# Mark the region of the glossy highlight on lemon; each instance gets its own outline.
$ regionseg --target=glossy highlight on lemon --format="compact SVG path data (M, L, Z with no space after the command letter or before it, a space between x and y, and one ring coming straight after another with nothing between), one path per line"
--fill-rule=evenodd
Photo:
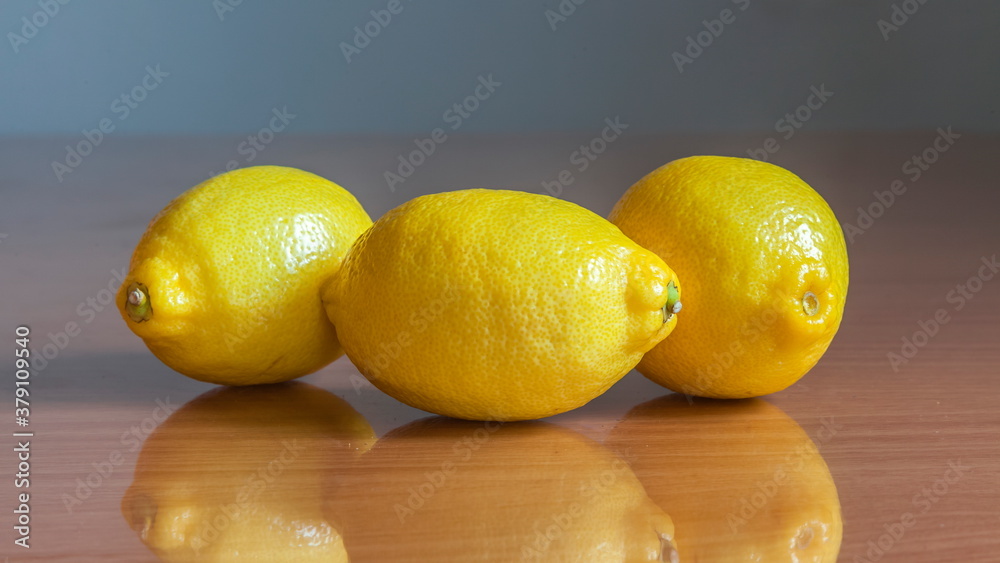
M320 288L336 272L350 245L372 222L362 207L348 191L328 180L305 171L280 166L261 166L235 170L207 180L176 198L153 219L135 249L127 275L116 298L123 319L157 357L172 368L197 380L221 384L238 385L281 382L316 371L343 354L321 301Z
M579 407L608 389L638 363L644 354L677 327L683 284L659 257L633 242L611 223L575 204L546 196L515 191L475 189L421 196L388 212L357 240L325 294L328 312L348 357L375 386L404 403L437 414L475 420L537 419Z
M609 217L626 235L669 262L684 282L685 320L672 335L647 353L636 369L650 379L676 392L714 398L741 398L761 396L783 390L800 379L820 360L840 326L847 293L849 269L844 235L834 213L820 195L796 175L778 166L749 159L713 156L695 156L670 162L638 181L620 199Z

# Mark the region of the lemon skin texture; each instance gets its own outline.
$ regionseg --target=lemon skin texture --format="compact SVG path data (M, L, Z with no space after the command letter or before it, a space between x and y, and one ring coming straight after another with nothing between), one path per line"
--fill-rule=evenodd
M829 469L816 444L796 421L764 399L718 400L686 397L674 394L636 406L610 433L605 444L629 462L653 501L670 514L677 529L676 542L680 561L700 561L724 563L832 563L837 561L843 535L843 521L837 488Z
M262 166L231 171L206 181L176 198L153 219L134 251L128 273L118 293L117 304L125 322L166 365L194 379L218 384L239 385L281 382L316 371L343 354L334 328L324 311L319 288L336 272L350 245L372 222L355 198L343 188L314 174L288 167Z
M137 459L134 477L121 502L122 515L141 541L164 562L230 562L237 561L282 562L349 561L338 525L324 517L321 495L326 474L334 468L345 467L376 443L375 434L368 422L340 397L302 382L289 382L275 385L215 388L180 407L146 439Z
M659 257L628 239L613 224L575 204L546 196L515 191L474 189L421 196L388 212L357 240L325 294L327 309L349 358L374 385L404 403L437 414L473 420L537 419L579 407L605 391L635 366L643 354L668 335L678 323L680 281Z
M749 159L711 156L696 156L673 161L642 178L623 195L609 217L628 236L668 261L684 282L685 321L672 336L646 354L637 369L648 378L676 392L714 398L748 398L780 391L795 383L815 365L827 349L840 326L848 288L849 269L844 235L834 213L820 195L796 175L778 166Z

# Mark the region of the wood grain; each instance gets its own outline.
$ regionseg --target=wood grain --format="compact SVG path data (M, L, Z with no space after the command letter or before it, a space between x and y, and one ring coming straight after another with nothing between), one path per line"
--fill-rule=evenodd
M858 207L868 208L898 177L908 188L850 244L852 279L843 327L820 365L794 387L765 399L813 443L832 476L844 519L840 561L960 562L1000 561L1000 279L980 267L1000 251L996 165L1000 137L965 135L915 182L901 170L902 163L931 144L935 132L810 134L804 130L775 159L823 192L842 221L857 224ZM33 347L60 341L69 321L80 329L32 378L31 550L14 547L10 512L15 506L13 438L7 438L0 464L5 475L0 507L5 512L2 554L12 561L156 561L122 514L121 501L163 415L214 388L177 375L154 359L102 300L146 223L169 199L230 159L238 139L111 139L60 184L47 167L65 143L64 139L0 140L0 241L3 333L11 335L0 356L13 366L13 328L22 323L32 326ZM670 453L660 450L683 426L636 408L669 393L634 373L586 407L531 426L497 429L440 421L412 423L428 415L400 404L361 381L345 358L302 381L343 399L381 438L361 468L348 458L310 455L284 473L279 495L258 501L258 509L320 515L343 535L356 560L471 561L510 560L537 548L539 561L577 554L579 561L594 561L596 540L646 546L663 526L650 497L665 502L664 486L710 503L739 503L730 486L747 475L707 464L699 479L669 472ZM374 217L420 193L478 186L534 190L570 165L565 156L582 141L578 136L494 137L451 140L394 193L381 176L411 139L277 139L260 161L297 166L331 177L355 192ZM624 137L560 195L605 214L625 187L658 164L692 153L744 154L761 136L634 137ZM201 508L209 512L235 495L222 475L256 471L274 450L275 436L252 424L230 426L221 440L211 407L197 413L205 427L155 455L176 457L177 479L203 489ZM567 515L579 492L561 485L599 480L606 469L612 481L560 533L574 542L531 544L533 528ZM783 446L746 454L747 471L779 465ZM738 410L713 417L721 436L741 437L743 415ZM909 513L914 523L871 557L869 551ZM292 424L278 427L291 439L309 440L318 430ZM805 494L800 505L785 497L788 514L815 508L816 498ZM904 354L904 339L919 342L913 355L894 367L889 353ZM941 310L948 320L925 338L919 333ZM428 493L418 509L408 505L411 486ZM449 460L456 465L438 486L434 471ZM675 518L677 539L698 527ZM6 378L3 404L13 405L13 378ZM224 472L217 455L238 443ZM268 535L260 534L243 551L261 550ZM636 455L645 448L653 453L642 463ZM335 447L314 441L316 452ZM396 504L412 509L399 518ZM970 297L957 297L963 283ZM770 433L760 443L778 443Z

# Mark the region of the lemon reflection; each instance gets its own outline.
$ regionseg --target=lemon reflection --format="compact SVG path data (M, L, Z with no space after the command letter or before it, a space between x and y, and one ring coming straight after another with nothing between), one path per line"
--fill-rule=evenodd
M636 406L613 431L605 443L628 460L652 499L672 516L676 529L676 542L681 561L744 562L834 562L838 557L842 535L842 519L836 487L826 464L815 445L800 425L778 408L763 400L718 401L697 399L691 402L681 395L671 395Z
M347 471L332 475L327 490L327 515L339 524L352 562L419 561L548 561L612 562L677 560L672 546L673 526L668 516L651 502L627 464L598 443L565 428L545 423L478 423L435 417L413 422L386 435Z
M295 382L269 386L217 389L201 395L180 408L149 436L140 452L133 482L122 500L123 516L140 538L161 560L173 562L260 561L348 561L339 530L323 517L320 495L324 471L343 465L373 444L376 437L366 420L339 397L307 384Z

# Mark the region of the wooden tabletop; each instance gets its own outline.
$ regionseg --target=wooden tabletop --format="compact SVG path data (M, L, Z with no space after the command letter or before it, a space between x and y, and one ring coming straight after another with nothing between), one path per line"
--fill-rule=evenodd
M841 541L839 561L961 562L1000 561L1000 283L995 260L1000 259L1000 193L995 174L1000 137L964 132L933 149L939 131L875 134L801 132L781 147L771 160L798 173L827 198L850 235L851 285L843 325L826 355L805 378L787 390L759 400L732 402L689 401L631 373L604 395L577 410L536 423L485 424L444 420L402 405L365 383L345 357L296 384L268 390L221 389L187 379L161 364L126 327L108 300L146 223L170 198L228 165L273 164L296 166L327 176L353 191L373 217L421 193L472 187L502 187L540 192L566 168L573 178L558 195L604 214L629 184L665 161L693 154L744 155L767 135L622 136L581 173L569 155L594 135L572 134L526 137L451 137L403 183L390 190L383 175L414 147L412 138L278 137L250 163L238 150L241 138L108 139L59 182L50 164L80 139L8 139L0 141L0 316L7 339L0 352L9 372L1 391L8 409L2 469L3 549L9 561L158 561L142 540L158 543L162 560L208 560L221 549L240 553L240 560L332 561L347 552L353 561L624 561L662 550L673 537L680 561L804 561ZM15 331L30 326L30 347L43 359L30 372L29 426L15 425ZM14 545L20 493L29 493L30 550ZM16 488L19 446L26 447L30 488ZM310 540L284 560L279 554L296 532Z

